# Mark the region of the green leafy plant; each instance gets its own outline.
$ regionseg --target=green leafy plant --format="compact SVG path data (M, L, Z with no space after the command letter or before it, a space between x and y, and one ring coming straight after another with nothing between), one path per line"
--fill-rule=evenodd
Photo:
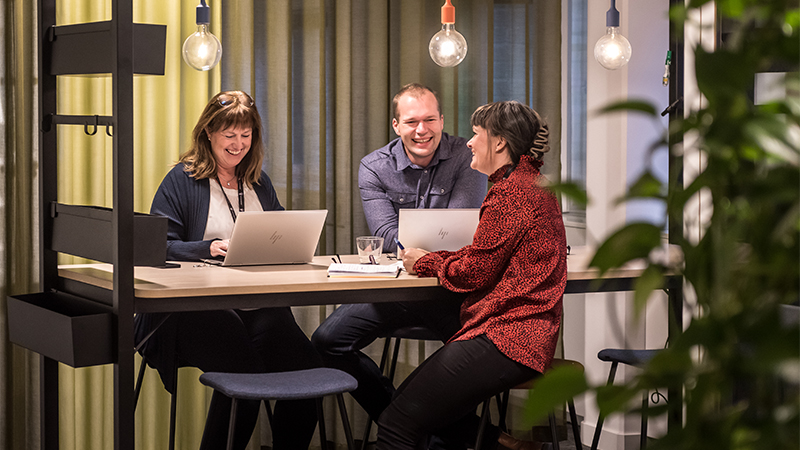
M720 0L715 3L719 17L736 25L721 47L711 51L694 49L696 83L705 100L701 109L694 111L668 131L701 153L705 165L684 187L676 180L664 185L648 172L630 187L626 198L652 198L665 202L668 221L680 221L692 199L703 196L709 215L698 238L675 237L684 257L681 265L651 257L661 243L661 226L644 223L630 223L610 236L597 250L591 264L603 272L640 258L649 264L637 283L635 299L638 308L642 308L650 292L664 284L666 273L682 274L697 312L685 329L636 376L620 386L591 386L583 377L567 371L550 371L529 397L527 412L531 421L545 416L550 409L579 392L594 391L602 415L631 411L631 403L645 390L672 388L684 390L683 404L649 408L648 415L668 413L685 414L682 427L673 428L651 448L712 449L797 449L800 442L800 340L798 327L781 324L781 305L797 303L800 296L800 136L800 9L796 0ZM778 66L788 67L783 87L787 97L755 106L751 95L756 74ZM606 112L623 111L657 117L655 107L634 101L609 106ZM674 26L683 27L692 9L702 7L708 0L673 7L669 13ZM652 148L676 141L666 137ZM676 146L669 151L679 154L684 148Z

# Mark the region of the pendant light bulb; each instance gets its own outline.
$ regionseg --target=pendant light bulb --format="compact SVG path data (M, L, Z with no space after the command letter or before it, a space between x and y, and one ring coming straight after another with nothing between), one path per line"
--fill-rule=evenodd
M466 55L467 51L467 43L464 37L455 28L455 9L450 0L446 0L445 4L441 7L442 29L433 36L429 45L429 52L432 59L437 65L444 67L452 67L457 65L462 62Z
M594 50L595 59L605 68L609 70L615 70L620 68L627 64L631 56L631 46L628 40L619 31L619 12L615 7L615 0L611 0L611 5L606 16L606 34L597 41Z
M204 71L208 71L217 65L221 59L222 47L220 41L208 29L210 21L210 9L207 5L205 0L201 0L201 4L197 6L196 13L196 17L197 31L188 37L185 41L182 48L183 59L188 65L197 70Z

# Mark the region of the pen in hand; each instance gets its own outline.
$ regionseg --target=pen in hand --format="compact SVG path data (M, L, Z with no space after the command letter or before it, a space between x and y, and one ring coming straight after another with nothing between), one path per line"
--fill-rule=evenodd
M405 248L395 236L394 240L397 246L400 250L405 250Z

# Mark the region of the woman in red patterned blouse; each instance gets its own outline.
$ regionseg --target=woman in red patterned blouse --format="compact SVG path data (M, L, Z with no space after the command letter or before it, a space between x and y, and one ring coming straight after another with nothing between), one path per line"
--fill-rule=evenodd
M468 293L461 307L461 329L450 341L415 370L398 389L392 403L379 418L378 449L414 449L423 446L430 435L435 434L449 448L464 448L471 432L474 440L474 410L483 400L539 375L549 366L555 351L562 310L562 299L567 277L565 228L555 196L543 187L546 181L539 171L542 155L549 149L547 125L533 109L516 101L491 103L477 109L470 118L475 136L467 143L473 153L472 168L488 175L494 184L483 202L479 224L472 244L454 252L407 249L402 256L407 272L424 277L438 277L442 285L451 291ZM512 448L519 448L520 442L498 430L486 438L487 442Z

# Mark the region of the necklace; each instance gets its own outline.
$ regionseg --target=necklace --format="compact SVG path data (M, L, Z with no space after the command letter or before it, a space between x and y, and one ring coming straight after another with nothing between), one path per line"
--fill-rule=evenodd
M237 178L235 174L234 176L229 179L225 182L226 186L230 187L231 186L231 182L235 180Z

